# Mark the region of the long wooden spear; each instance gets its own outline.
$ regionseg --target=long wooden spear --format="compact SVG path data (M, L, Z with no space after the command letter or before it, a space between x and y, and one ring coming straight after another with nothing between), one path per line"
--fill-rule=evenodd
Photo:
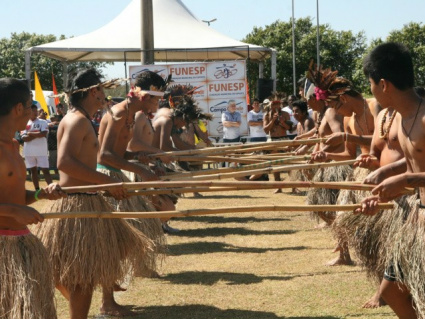
M111 190L119 188L124 188L128 190L136 190L154 188L162 188L160 189L171 188L200 187L234 187L259 189L264 188L269 186L273 188L318 188L341 189L359 190L370 191L377 185L362 184L358 182L335 182L285 181L271 182L273 181L171 181L167 182L163 181L155 181L153 182L137 182L119 183L96 185L91 185L67 187L62 187L62 190L68 193L84 192L105 191ZM409 192L411 189L406 188Z
M148 156L154 157L167 156L165 155L172 156L185 155L214 154L214 155L232 152L250 152L254 151L271 149L288 146L310 145L322 142L326 140L326 138L317 138L315 139L293 140L288 140L272 142L245 144L233 146L215 147L210 147L201 149L197 149L181 151L176 151L161 153L151 154Z
M199 209L176 211L146 212L94 212L90 211L86 212L47 213L42 215L45 219L62 218L155 218L178 217L184 217L202 215L220 214L227 213L243 213L252 212L275 211L289 211L293 212L308 211L353 211L358 208L361 208L361 204L355 204L353 205L309 205L293 206L289 205L281 206L274 205L262 206L227 207L212 209ZM377 205L379 209L391 209L394 207L392 203L382 203Z
M351 165L357 160L346 160L348 161L332 162L322 163L308 164L290 165L274 167L269 167L263 168L244 171L240 171L220 174L214 174L202 176L196 176L190 177L191 179L200 180L204 180L225 179L230 178L241 177L250 175L265 174L270 174L280 172L295 170L299 170L319 168L330 167L344 165ZM180 178L173 176L173 180L181 180L189 178L184 176Z
M310 159L310 156L301 155L303 156L298 156L286 157L279 159L269 161L258 164L247 165L238 167L230 167L204 170L183 172L170 175L167 175L160 177L163 180L168 180L181 179L194 176L207 175L215 174L220 173L224 173L245 171L260 168L270 167L273 165L283 164L295 161L304 160Z

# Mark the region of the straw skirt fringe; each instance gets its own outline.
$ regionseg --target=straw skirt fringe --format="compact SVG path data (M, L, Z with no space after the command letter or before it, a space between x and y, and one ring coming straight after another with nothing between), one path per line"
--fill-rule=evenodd
M21 236L0 236L0 318L9 319L57 319L54 298L54 287L51 268L46 250L38 238L31 234Z
M337 166L322 168L318 169L313 178L312 182L338 182L345 181L348 175L351 173L352 169L349 165L341 165ZM324 204L329 205L336 204L337 198L338 198L339 190L333 189L313 188L308 190L307 195L307 205L315 205ZM323 220L329 225L331 225L335 219L337 213L333 212L312 212L311 216L318 221Z
M55 281L71 290L79 286L84 290L99 286L110 288L117 282L123 282L125 278L142 259L153 251L154 245L152 241L139 231L130 225L125 220L117 219L71 218L69 219L47 219L39 227L35 228L36 234L41 240L47 249L53 269ZM44 213L55 212L74 212L85 211L108 212L113 210L101 195L75 194L55 201L44 209Z
M419 207L421 201L416 194L408 197L402 207L406 221L393 238L389 238L388 242L391 242L390 263L395 266L396 274L397 279L407 286L413 298L419 318L425 318L425 209Z
M138 276L143 276L150 277L154 271L156 271L163 259L166 251L166 240L160 219L156 218L150 218L148 219L125 219L128 223L135 227L153 241L154 245L153 250L146 255L141 264L138 265L136 271ZM138 212L145 211L155 211L153 204L144 196L132 196L127 199L118 201L111 197L107 197L106 200L113 206L116 211ZM98 168L98 171L115 178L123 182L130 182L130 180L125 176L123 172L117 172Z

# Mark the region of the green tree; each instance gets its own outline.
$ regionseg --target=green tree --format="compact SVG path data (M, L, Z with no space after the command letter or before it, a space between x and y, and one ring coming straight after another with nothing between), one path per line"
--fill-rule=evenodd
M363 56L366 46L365 44L366 40L364 33L353 34L351 31L333 31L328 24L320 25L320 47L321 65L338 70L338 74L356 82L357 78L355 77L356 69L358 62ZM263 28L259 28L255 27L252 32L245 37L242 41L276 49L277 51L277 90L291 94L293 90L292 36L292 19L288 22L283 22L279 20ZM306 73L310 59L316 57L316 26L313 25L311 17L297 19L295 22L295 34L296 56L295 60L297 79L301 78ZM258 67L255 63L250 63L247 68L251 95L255 92L256 85L258 77ZM270 59L265 61L264 78L270 78L271 73L270 66Z
M63 35L58 38L53 35L40 35L32 33L23 32L21 33L12 33L10 38L4 38L0 39L0 77L25 78L25 51L31 47L47 43L65 39ZM43 89L48 90L52 90L52 71L54 75L57 87L59 91L63 91L63 68L61 62L37 53L33 53L31 57L31 71L37 71ZM79 62L70 64L68 68L69 72L77 68L92 67L99 69L111 63L93 62ZM34 78L34 73L32 72L30 77ZM35 86L32 82L32 88Z
M421 23L410 22L404 26L401 30L392 31L385 41L390 42L399 42L404 44L411 51L414 68L415 74L415 84L419 86L425 86L425 64L422 62L425 61L425 26Z

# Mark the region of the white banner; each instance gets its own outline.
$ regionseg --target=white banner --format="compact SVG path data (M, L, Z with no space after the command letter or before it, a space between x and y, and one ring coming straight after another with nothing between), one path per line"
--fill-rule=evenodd
M159 65L152 65L130 66L129 71L132 86L140 72L147 70L160 74L165 80L171 73L173 82L192 86L196 88L193 97L197 102L199 107L206 113L211 113L214 119L208 123L208 132L210 136L223 136L221 118L221 114L227 110L227 105L230 100L236 100L237 110L242 114L241 135L248 135L246 95L246 65L245 61L221 61L223 62L199 63L190 63Z

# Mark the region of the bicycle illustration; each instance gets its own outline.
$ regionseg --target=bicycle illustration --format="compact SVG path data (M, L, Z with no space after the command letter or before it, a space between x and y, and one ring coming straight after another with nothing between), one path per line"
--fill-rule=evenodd
M231 65L227 66L226 64L222 64L224 65L220 67L216 67L216 69L219 69L214 73L214 77L217 79L221 79L222 78L226 79L234 75L238 72L238 69L236 68L236 64Z

